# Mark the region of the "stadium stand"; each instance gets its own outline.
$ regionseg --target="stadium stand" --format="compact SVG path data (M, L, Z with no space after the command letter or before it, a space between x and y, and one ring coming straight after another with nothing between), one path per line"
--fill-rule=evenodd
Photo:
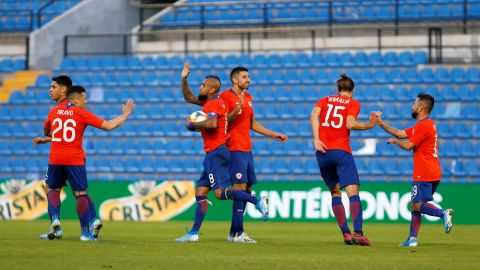
M410 107L417 93L423 91L433 94L437 100L432 118L437 120L437 128L440 135L440 153L446 181L457 182L475 181L469 171L478 172L480 147L479 134L480 70L476 67L442 67L426 66L426 53L421 51L384 52L386 53L345 52L254 55L247 56L252 80L251 93L254 97L256 117L269 127L288 134L291 140L284 145L254 134L254 147L259 178L274 180L316 180L319 176L315 161L308 118L312 107L319 97L335 93L334 83L340 73L347 72L356 82L356 97L363 105L359 118L365 120L371 110L381 110L388 121L399 127L406 127L413 124L410 114ZM183 56L169 56L124 57L114 56L84 57L66 57L55 74L70 74L76 83L84 85L89 91L89 108L102 117L111 118L120 112L119 104L132 97L137 101L137 107L129 123L110 133L88 128L85 135L84 146L88 155L88 167L90 178L104 180L171 179L195 178L202 167L202 144L199 134L184 129L184 120L195 107L184 103L178 78ZM2 177L23 178L26 173L43 173L48 163L48 146L33 147L31 137L41 135L43 122L49 107L54 106L48 97L49 75L40 75L34 85L28 87L25 95L20 92L12 95L8 103L1 105L0 136L6 146L0 154L15 157L2 166ZM352 147L356 154L357 164L364 180L407 181L411 171L411 154L385 144L387 134L378 127L366 132L352 132ZM197 88L205 74L214 72L219 75L227 89L229 70L236 65L235 59L238 55L202 55L186 56L192 63L191 86ZM366 139L375 139L375 148L365 152ZM465 74L460 82L457 74ZM332 59L350 59L351 61L338 61Z
M49 22L54 18L80 2L80 0L57 0L53 1L43 0L24 0L18 1L4 0L0 0L0 32L29 32L34 30Z
M337 23L361 24L401 22L415 23L424 22L446 22L467 20L475 20L480 18L480 0L406 0L358 1L301 1L277 3L261 2L257 4L253 1L239 1L221 0L215 5L211 4L207 6L196 5L172 7L170 12L166 13L152 26L157 29L187 28L194 27L271 26L320 24ZM213 1L193 0L187 1L192 4Z

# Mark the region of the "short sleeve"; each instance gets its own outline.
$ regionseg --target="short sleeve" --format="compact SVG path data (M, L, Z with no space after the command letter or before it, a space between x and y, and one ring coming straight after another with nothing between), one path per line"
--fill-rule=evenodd
M411 127L409 128L404 129L404 131L406 134L409 139L412 135L413 131L413 129L415 128Z
M216 101L215 101L208 104L204 107L204 111L207 115L207 118L210 119L216 119L220 116L224 114L225 114L226 108L225 103L220 100Z
M46 118L44 125L44 130L51 130L51 116L52 112L51 110L47 116L47 120Z
M358 117L358 115L360 111L360 103L354 100L351 100L351 103L349 109L347 113L347 116L353 116L356 120Z
M92 126L96 128L100 128L104 121L105 120L97 116L91 112L87 110L82 110L82 117L85 124L88 125Z
M409 141L413 143L416 146L418 146L425 138L428 134L428 131L425 126L421 125L418 125L414 126L409 137Z
M315 105L314 108L317 107L322 108L323 104L323 102L324 98L320 99L319 99Z

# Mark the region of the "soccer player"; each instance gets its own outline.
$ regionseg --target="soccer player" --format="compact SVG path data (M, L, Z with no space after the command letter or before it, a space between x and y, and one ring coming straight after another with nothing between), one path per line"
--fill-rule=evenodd
M253 101L252 97L247 91L250 84L249 70L244 67L235 67L230 74L230 79L233 87L221 93L220 98L227 104L227 115L229 126L228 133L232 139L226 144L231 154L230 173L230 180L234 187L252 193L252 186L257 182L252 151L252 144L250 134L250 130L284 143L289 139L286 135L272 131L266 128L256 120L254 116ZM230 231L226 240L241 243L256 243L256 241L248 236L244 231L243 220L246 203L239 201L234 201L232 209L232 218Z
M371 242L363 234L363 216L361 203L359 195L359 177L350 146L350 130L366 130L375 127L377 118L373 112L368 122L364 123L358 122L357 117L360 110L360 103L356 100L352 98L354 94L354 84L353 80L343 73L336 82L338 94L324 97L317 102L311 113L310 122L312 128L317 161L323 180L328 187L332 196L332 209L338 224L343 235L344 243L348 245L356 244L360 245L369 246ZM350 212L353 220L354 234L352 235L347 222L345 211L342 201L342 189L345 189L349 199L350 205Z
M414 165L412 179L411 203L412 213L409 237L400 246L418 246L417 237L422 219L421 214L443 218L445 233L449 233L452 227L452 218L454 211L450 209L443 210L428 202L433 201L433 195L438 187L442 174L438 154L438 136L434 121L430 118L430 114L434 107L434 99L431 95L424 93L419 93L412 107L412 118L417 120L416 124L412 127L400 130L389 125L381 119L381 113L377 113L378 119L378 125L382 127L388 133L396 137L388 139L387 143L396 145L400 148L407 151L413 150Z
M190 122L188 117L186 127L192 131L201 131L202 137L204 141L204 150L206 154L203 164L204 168L198 181L195 194L197 203L193 227L186 235L174 240L177 242L197 242L199 238L199 230L205 216L208 204L207 195L210 190L213 190L216 198L220 200L235 200L253 203L262 214L263 218L266 219L268 205L268 201L266 197L258 198L242 190L235 188L227 188L229 185L229 173L230 153L225 145L229 138L227 131L227 110L224 101L218 97L221 85L220 79L214 75L206 76L201 85L198 97L194 96L189 86L187 81L190 70L189 62L185 62L182 72L182 91L186 102L204 106L202 109L207 115L207 120L200 122Z
M52 78L52 82L49 91L50 99L56 101L58 107L66 103L67 103L66 95L67 91L72 85L72 81L69 76L64 75L60 75ZM33 139L33 142L36 147L39 144L50 142L51 137L38 137ZM52 201L49 201L49 204L54 204L48 207L60 207L61 201L53 199ZM56 232L54 236L59 239L63 237L63 231L60 226ZM48 239L48 233L40 235L40 239ZM60 220L60 216L54 217L50 216L50 220L56 219ZM48 198L50 191L46 185L46 193Z
M84 88L80 86L73 86L68 89L67 94L68 102L54 108L49 113L44 126L44 135L51 139L41 140L37 140L37 145L51 141L50 159L46 179L46 184L49 191L47 198L48 200L48 211L52 220L49 232L47 234L47 238L51 240L55 239L60 228L59 214L60 210L60 190L68 181L72 189L77 201L77 212L80 220L81 230L80 240L85 241L96 241L98 237L99 231L102 227L102 223L97 217L93 201L87 193L88 184L85 163L85 153L82 147L82 142L84 130L88 125L109 131L118 127L124 123L133 110L135 105L132 100L127 101L123 107L123 111L120 116L112 120L107 121L100 118L89 111L84 109L87 103L87 96Z

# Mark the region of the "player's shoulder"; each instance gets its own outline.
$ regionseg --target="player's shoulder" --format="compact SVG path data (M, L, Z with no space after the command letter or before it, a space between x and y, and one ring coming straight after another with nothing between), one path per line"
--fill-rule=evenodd
M232 90L230 89L226 89L228 90L224 90L220 95L220 98L223 99L228 99L232 98L234 94Z

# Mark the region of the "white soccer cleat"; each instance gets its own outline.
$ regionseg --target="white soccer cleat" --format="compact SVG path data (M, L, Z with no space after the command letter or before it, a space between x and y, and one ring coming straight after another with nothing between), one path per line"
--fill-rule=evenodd
M93 235L89 233L82 232L81 236L80 237L80 241L89 242L94 242L99 241L94 237L93 236Z
M416 247L418 244L416 237L409 237L407 240L399 244L400 247Z
M248 243L250 244L257 243L257 241L252 239L244 232L241 235L237 236L234 237L234 241L232 242L239 243Z
M260 213L261 211L263 221L266 221L268 217L269 212L268 197L266 196L262 196L258 201L256 207L256 208Z
M63 231L60 227L55 233L55 239L62 239L63 237ZM40 239L49 239L48 237L48 233L45 233L40 235Z
M199 237L198 233L190 232L179 238L175 239L175 242L198 242L199 238Z
M47 234L47 238L50 240L54 240L56 238L56 234L59 229L61 228L60 221L58 219L54 219L56 220L53 220L50 227L50 231ZM63 233L62 231L62 235L63 237Z
M102 229L103 225L99 219L95 219L91 224L90 226L90 230L94 238L98 238L99 232Z
M450 232L453 225L452 222L452 217L454 213L453 209L446 209L444 212L443 217L444 223L444 227L445 233L449 233Z

